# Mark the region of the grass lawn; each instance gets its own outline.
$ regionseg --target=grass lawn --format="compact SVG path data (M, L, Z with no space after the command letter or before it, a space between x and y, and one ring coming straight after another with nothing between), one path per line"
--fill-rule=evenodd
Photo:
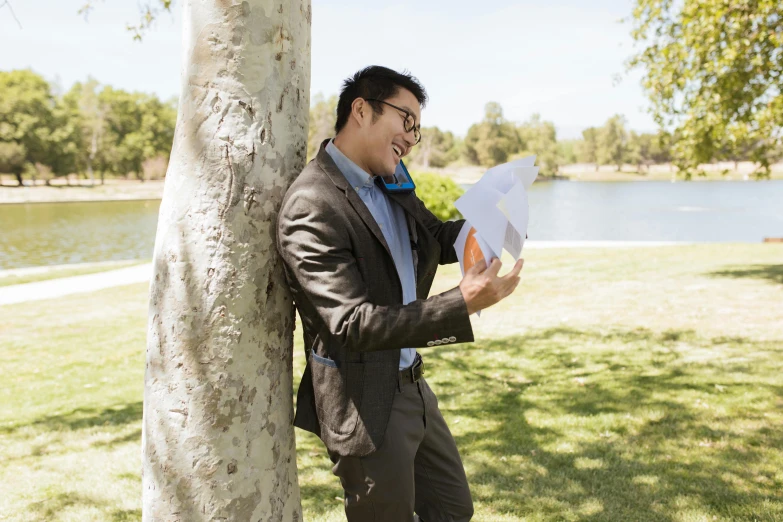
M491 522L552 520L643 521L783 520L783 245L697 245L659 248L528 250L523 282L514 296L473 322L478 342L424 350L428 378L461 450L476 504L475 520ZM0 496L0 521L140 521L140 448L147 284L139 284L88 294L0 308ZM318 439L298 431L298 460L305 521L343 521L339 484ZM446 267L435 282L438 290L458 283L458 268ZM301 344L296 345L295 380L302 374Z
M150 260L129 260L125 261L114 261L99 263L83 263L68 265L60 265L48 267L44 270L37 270L28 272L24 271L18 274L16 270L8 271L11 273L4 273L0 272L0 287L26 283L43 281L60 278L97 273L148 263Z

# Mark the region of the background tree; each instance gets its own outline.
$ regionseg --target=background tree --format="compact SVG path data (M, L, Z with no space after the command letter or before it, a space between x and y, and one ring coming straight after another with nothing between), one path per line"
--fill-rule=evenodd
M533 154L537 155L536 164L540 166L543 173L551 175L557 174L559 167L559 159L557 143L556 130L554 123L546 121L542 121L539 114L534 114L531 119L519 126L517 129L521 145L523 150L514 155L521 157Z
M670 134L660 130L656 135L651 145L650 154L651 164L662 164L671 162L672 158L671 154L672 138Z
M37 164L48 167L57 175L63 175L75 170L76 137L74 128L68 120L66 110L56 101L46 80L30 70L18 70L7 72L0 72L0 144L5 144L2 149L6 155L5 162L17 179L20 186L24 183L22 175L26 165L32 166ZM20 166L19 154L24 154L24 160Z
M615 115L608 120L599 130L597 134L597 139L596 160L598 165L616 165L619 172L628 152L628 134L625 128L625 120L623 116L619 115Z
M337 95L333 95L328 98L319 93L315 96L309 112L310 116L308 134L308 159L314 158L322 142L326 139L335 135L336 112L338 101Z
M461 148L462 142L455 137L451 131L442 131L438 127L423 127L421 130L422 134L422 138L419 144L414 147L409 157L406 161L423 168L433 167L438 168L442 168L459 159L461 152Z
M109 109L105 102L100 98L98 90L99 82L91 77L84 83L77 82L63 98L63 102L70 112L72 118L78 127L79 143L77 154L77 166L81 169L85 169L90 180L94 183L94 167L104 147L104 138L107 114ZM101 183L104 183L103 171L101 171Z
M518 134L513 124L504 118L502 107L497 102L488 102L485 107L485 116L482 122L472 125L469 129L464 142L466 159L471 163L489 167L505 162L509 156L519 151L521 145Z
M584 163L594 163L597 172L599 166L597 157L598 141L598 129L595 127L590 127L582 131L583 139L577 144L576 153L578 161Z
M0 172L10 173L15 175L20 186L23 185L23 180L22 175L24 171L26 162L26 150L23 145L15 141L0 141Z
M292 395L293 304L274 243L276 214L287 187L304 166L307 152L310 78L310 35L311 7L309 1L268 3L263 0L232 2L209 0L183 2L183 41L185 56L176 132L160 210L154 251L150 301L142 442L143 521L181 520L190 522L224 520L229 522L302 520L297 480ZM127 98L112 101L112 113L133 114ZM127 132L125 120L109 117L109 132ZM155 127L142 121L140 129Z
M687 176L702 163L710 162L721 153L725 155L735 148L743 149L749 144L748 156L758 164L758 176L770 176L770 165L780 156L783 113L783 4L778 0L635 0L632 19L632 36L641 49L629 62L629 67L644 68L643 85L652 103L652 113L658 125L678 135L672 146L673 160Z
M168 155L172 143L176 113L174 107L161 101L154 96L140 93L132 93L106 86L98 96L99 103L107 109L105 114L104 149L100 157L101 170L120 175L134 174L139 180L143 181L143 166L144 160L160 155Z
M629 164L636 165L637 171L640 175L644 173L644 167L648 165L651 142L649 134L641 134L631 131L628 137L628 145L624 162Z
M573 139L567 140L558 140L557 145L557 149L558 163L561 165L568 165L577 163L577 153L581 140Z

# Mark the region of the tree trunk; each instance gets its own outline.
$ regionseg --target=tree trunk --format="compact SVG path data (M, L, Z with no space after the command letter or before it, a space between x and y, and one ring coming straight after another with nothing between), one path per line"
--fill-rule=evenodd
M23 180L22 173L17 171L16 173L15 171L15 175L18 182L18 186L22 187L24 184Z
M150 299L143 427L143 521L301 522L302 518L297 479L292 397L293 305L274 243L275 218L286 189L304 165L307 147L310 76L310 0L271 3L263 0L187 0L183 6L184 65L177 128L161 204L154 253Z
M96 157L97 153L98 146L97 145L98 133L95 126L93 126L93 130L91 138L91 143L90 152L88 156L87 167L87 172L91 181L91 186L95 186L95 181L93 167L94 158Z

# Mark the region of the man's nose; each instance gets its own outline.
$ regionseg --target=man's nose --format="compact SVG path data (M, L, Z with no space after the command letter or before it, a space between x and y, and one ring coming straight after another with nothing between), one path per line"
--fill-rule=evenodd
M410 131L405 132L404 136L403 136L408 148L409 149L414 146L416 142L415 137L414 131L413 129Z

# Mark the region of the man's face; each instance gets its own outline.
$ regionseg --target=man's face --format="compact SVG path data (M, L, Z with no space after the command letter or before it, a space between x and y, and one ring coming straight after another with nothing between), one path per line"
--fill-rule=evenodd
M364 134L365 132L366 152L365 160L371 175L389 176L393 174L402 157L406 156L415 144L414 131L406 132L404 123L405 113L385 104L381 104L383 111L374 123L369 118L369 125L365 124ZM420 124L421 108L415 96L408 89L399 88L398 94L384 101L406 110L415 117L416 126ZM371 109L368 104L367 109Z

